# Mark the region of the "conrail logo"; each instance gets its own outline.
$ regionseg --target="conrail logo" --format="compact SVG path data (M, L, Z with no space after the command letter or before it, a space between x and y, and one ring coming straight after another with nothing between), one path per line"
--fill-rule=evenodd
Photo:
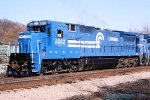
M31 38L31 35L20 35L19 38Z
M96 39L96 48L100 48L101 41L104 40L104 36L100 31L98 34L97 32Z

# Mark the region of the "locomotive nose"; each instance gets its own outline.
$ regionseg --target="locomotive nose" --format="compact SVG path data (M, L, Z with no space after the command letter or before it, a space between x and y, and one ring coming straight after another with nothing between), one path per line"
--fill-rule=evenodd
M22 53L29 53L31 48L30 46L31 44L31 33L27 33L23 32L25 33L20 33L18 41L19 41L19 52Z

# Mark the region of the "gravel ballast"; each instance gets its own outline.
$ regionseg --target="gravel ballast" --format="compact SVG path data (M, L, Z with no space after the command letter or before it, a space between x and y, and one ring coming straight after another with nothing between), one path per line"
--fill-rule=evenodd
M16 100L20 99L21 100L35 100L33 99L40 100L55 100L68 98L73 96L82 95L88 95L94 93L92 92L96 92L100 91L101 88L107 86L113 86L122 83L130 82L134 82L139 80L142 79L146 79L150 78L150 72L138 72L140 73L135 73L127 75L116 76L112 76L107 78L96 78L84 81L79 81L75 83L65 84L60 84L48 86L39 87L37 88L25 89L21 89L10 91L6 91L0 92L0 98L3 100L9 100L11 99Z

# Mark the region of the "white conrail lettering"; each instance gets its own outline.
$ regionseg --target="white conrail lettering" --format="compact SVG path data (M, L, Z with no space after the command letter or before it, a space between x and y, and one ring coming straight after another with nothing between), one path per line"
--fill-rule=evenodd
M19 38L31 38L31 35L20 35Z
M108 37L108 41L115 41L116 42L120 40L116 37Z

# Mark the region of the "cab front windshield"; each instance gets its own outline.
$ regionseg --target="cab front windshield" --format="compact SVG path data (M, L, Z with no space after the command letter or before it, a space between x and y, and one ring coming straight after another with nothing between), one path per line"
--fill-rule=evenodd
M38 33L41 32L39 33L44 32L46 31L46 27L48 24L48 22L44 21L34 21L27 24L27 31L29 32L33 32Z
M45 26L31 26L33 27L29 26L27 28L28 32L33 32L37 33L41 32L45 32L46 30Z

